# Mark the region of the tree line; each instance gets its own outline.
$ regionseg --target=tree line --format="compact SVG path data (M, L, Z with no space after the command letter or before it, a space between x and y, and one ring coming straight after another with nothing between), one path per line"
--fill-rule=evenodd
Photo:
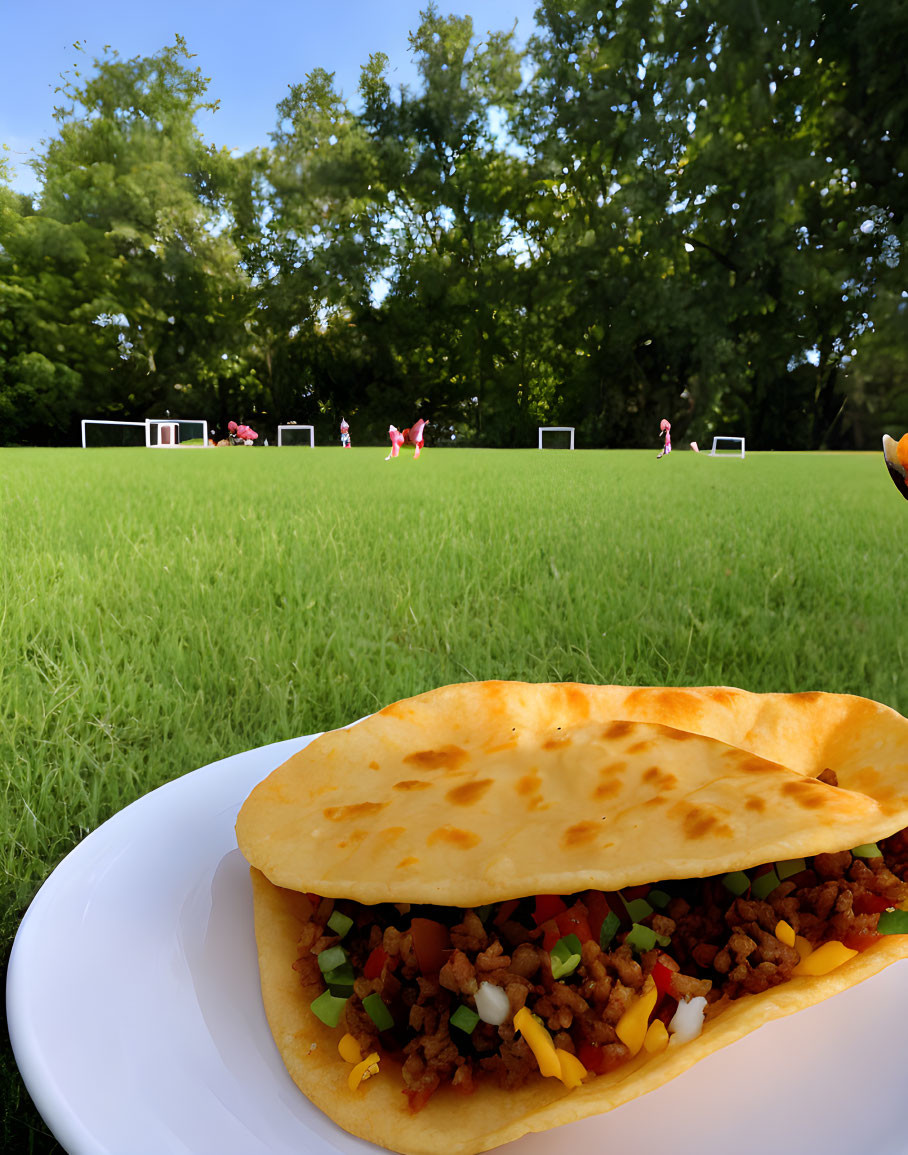
M387 426L428 418L427 440L480 445L533 446L539 424L575 426L578 447L654 445L664 416L678 441L732 432L756 449L870 447L908 427L908 302L904 274L908 97L899 54L908 22L905 6L835 0L540 0L533 37L519 49L511 29L477 36L472 21L426 8L409 42L419 82L392 89L389 59L378 52L363 64L356 93L340 93L332 73L317 68L287 88L268 145L241 156L205 141L196 123L208 85L181 37L152 56L123 59L114 51L67 74L59 90L55 135L34 162L41 190L35 199L13 191L0 158L0 443L74 444L82 417L134 420L150 416L205 417L221 432L232 418L273 437L278 422L314 423L319 440L335 439L342 416L351 423L355 445L386 440Z

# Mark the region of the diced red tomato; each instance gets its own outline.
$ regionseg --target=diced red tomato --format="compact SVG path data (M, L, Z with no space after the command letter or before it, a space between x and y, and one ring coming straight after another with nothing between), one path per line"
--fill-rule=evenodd
M842 942L847 948L861 952L884 936L874 931L866 930L849 934L843 937Z
M655 962L651 973L660 997L665 994L670 990L674 973L671 969L660 962Z
M602 924L610 912L610 908L607 900L602 892L590 890L583 896L587 908L589 927L592 939L598 943L600 937Z
M449 929L443 924L433 920L421 918L413 918L411 924L413 946L421 972L425 975L433 975L438 973L449 957L451 948Z
M311 892L307 892L306 896L316 907L321 902L321 897Z
M652 888L649 884L640 885L624 888L621 893L627 901L632 901L639 898L646 898Z
M519 905L519 900L508 900L501 905L493 921L494 925L501 927L512 915Z
M533 917L537 926L553 918L567 909L563 899L557 895L537 895L535 901L535 909Z
M555 921L562 936L570 934L575 934L582 944L592 939L591 929L586 912L583 906L578 903L562 913L556 915Z
M606 1057L601 1047L596 1046L588 1043L583 1043L578 1049L577 1056L579 1060L587 1070L597 1074L604 1074Z
M540 928L544 933L542 943L542 950L551 951L554 946L562 936L556 921L553 919L541 924Z
M363 974L366 979L373 979L379 977L389 957L382 947L376 947L370 954L363 968Z
M894 905L894 901L885 897L863 893L856 896L853 901L853 909L856 914L866 914L879 913Z

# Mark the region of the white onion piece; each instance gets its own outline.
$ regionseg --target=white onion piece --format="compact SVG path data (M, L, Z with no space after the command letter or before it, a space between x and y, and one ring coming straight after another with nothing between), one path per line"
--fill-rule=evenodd
M668 1030L673 1036L673 1042L682 1043L688 1042L699 1036L702 1030L707 1002L706 997L698 996L693 998L679 1002L675 1013L668 1025Z
M510 1015L510 1001L505 991L500 987L486 981L481 983L475 995L475 1004L477 1013L482 1021L497 1026L503 1024Z

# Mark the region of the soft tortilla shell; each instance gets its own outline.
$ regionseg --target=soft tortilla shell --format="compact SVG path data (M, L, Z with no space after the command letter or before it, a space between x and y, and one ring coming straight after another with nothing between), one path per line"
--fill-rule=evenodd
M468 1097L449 1089L440 1089L421 1112L412 1116L407 1109L399 1067L384 1058L379 1075L351 1092L346 1082L350 1068L336 1052L340 1031L327 1028L310 1012L308 1004L319 990L304 991L293 968L299 934L312 909L304 895L278 888L252 868L255 920L264 1004L271 1030L289 1073L306 1096L344 1130L405 1155L472 1155L518 1138L529 1132L542 1131L607 1111L659 1087L705 1057L771 1021L817 1003L873 975L894 961L908 956L906 935L884 938L827 976L795 979L770 991L740 999L705 1026L701 1037L651 1058L640 1057L569 1092L556 1079L539 1077L508 1093L487 1084Z
M502 682L453 685L393 704L351 728L326 733L280 767L252 791L237 819L237 841L247 860L280 887L373 903L393 900L467 907L535 893L572 893L591 887L608 890L670 878L700 877L770 861L834 851L887 836L908 825L908 721L886 706L858 697L818 693L761 695L728 688L671 689ZM837 772L838 788L814 780L827 767Z

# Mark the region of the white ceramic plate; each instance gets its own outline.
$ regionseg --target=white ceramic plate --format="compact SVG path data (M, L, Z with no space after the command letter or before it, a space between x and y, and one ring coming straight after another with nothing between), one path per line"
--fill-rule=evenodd
M87 837L50 876L22 921L10 962L6 995L12 1045L26 1085L46 1122L69 1155L285 1155L377 1152L376 1148L341 1131L305 1099L287 1075L271 1037L260 999L248 871L233 839L236 812L254 785L314 735L250 751L188 773L132 804ZM901 1154L905 1149L903 1116L908 1074L904 1024L908 1019L908 966L902 963L835 998L765 1028L703 1061L678 1080L607 1115L520 1140L508 1148L508 1155L590 1155L619 1150L624 1155L706 1155L725 1151L753 1155L781 1149L822 1155Z

